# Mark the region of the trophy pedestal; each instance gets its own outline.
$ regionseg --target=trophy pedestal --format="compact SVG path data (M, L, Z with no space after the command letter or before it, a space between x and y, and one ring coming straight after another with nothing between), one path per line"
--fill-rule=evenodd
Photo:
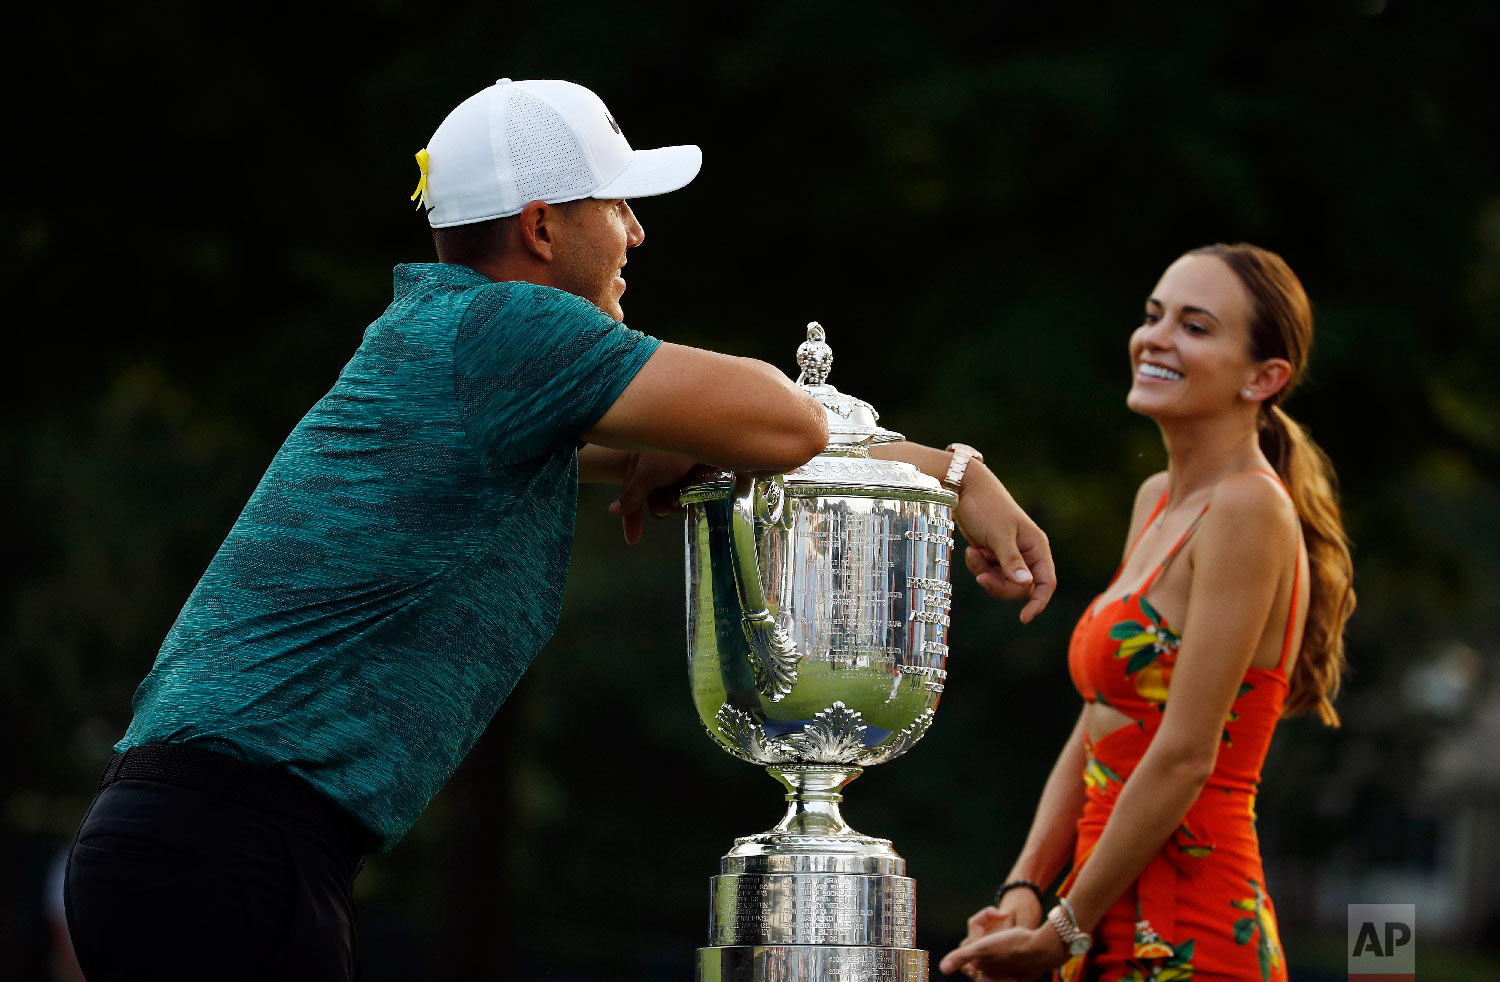
M841 788L861 772L857 766L793 765L768 770L790 790L788 813L771 832L739 839L721 862L721 872L710 881L709 946L698 949L696 982L928 982L928 952L915 948L914 880L904 875L905 863L886 840L861 835L844 824L838 809Z

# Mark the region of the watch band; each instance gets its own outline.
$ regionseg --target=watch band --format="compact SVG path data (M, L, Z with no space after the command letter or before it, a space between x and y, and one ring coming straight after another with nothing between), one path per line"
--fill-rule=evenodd
M945 449L953 454L947 473L941 482L955 492L961 489L965 473L970 461L975 460L983 462L983 455L973 447L962 443L952 443Z
M1072 956L1084 955L1092 946L1092 937L1079 926L1068 902L1065 898L1059 897L1059 904L1051 909L1047 915L1047 920L1058 933L1064 946Z

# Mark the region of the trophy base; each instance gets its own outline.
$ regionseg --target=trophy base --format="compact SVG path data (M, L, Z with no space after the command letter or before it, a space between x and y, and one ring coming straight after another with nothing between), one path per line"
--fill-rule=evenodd
M861 946L792 945L736 945L699 948L695 982L928 982L928 953L920 949Z
M788 812L772 831L741 838L721 861L719 875L711 878L708 946L698 949L697 982L927 982L928 952L915 947L914 881L905 875L905 863L887 840L863 835L848 827L839 812L840 790L859 773L859 767L802 763L769 769L790 790Z

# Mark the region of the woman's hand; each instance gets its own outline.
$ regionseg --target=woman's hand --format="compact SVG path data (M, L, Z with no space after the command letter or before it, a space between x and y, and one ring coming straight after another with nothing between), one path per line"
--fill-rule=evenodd
M991 595L1003 599L1027 599L1019 618L1026 624L1046 606L1056 587L1056 575L1046 535L1015 501L998 477L977 457L968 462L953 519L969 545L966 560L979 585ZM952 453L905 441L871 447L872 457L905 461L931 477L943 480L952 460Z
M993 596L1005 599L1029 598L1020 614L1021 623L1027 623L1046 606L1056 587L1056 576L1047 536L1015 501L998 478L980 462L970 462L955 514L957 524L968 544L965 556L966 564L980 586Z
M1040 925L1044 915L1040 901L1029 889L1010 889L1001 899L1000 904L984 907L967 920L968 931L963 944L968 944L986 935L1005 928L1018 927L1034 928Z
M1043 916L1040 901L1029 890L1014 889L1007 892L998 905L987 906L970 917L967 922L968 931L962 946L968 946L988 935L1003 930L1017 927L1032 928L1039 925ZM964 964L959 969L972 979L978 980L981 976L979 969L971 964Z
M1035 928L1041 925L1045 915L1041 901L1030 889L1014 888L1007 891L1001 899L997 909L1000 913L1010 919L1008 926Z
M967 920L968 931L962 944L967 945L993 932L1007 928L1017 926L1014 914L1002 911L999 907L992 905L979 910Z
M975 982L1025 982L1064 964L1069 956L1056 930L1046 923L1036 928L1008 927L992 931L965 943L943 957L938 968L945 973L962 972ZM1004 917L997 908L988 908L970 919L972 933L975 920L988 911L995 911L994 917Z

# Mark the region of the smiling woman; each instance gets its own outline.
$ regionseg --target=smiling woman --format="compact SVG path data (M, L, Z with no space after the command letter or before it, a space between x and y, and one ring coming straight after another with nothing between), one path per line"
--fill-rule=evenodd
M1328 461L1279 406L1304 369L1312 337L1311 307L1297 278L1281 258L1254 245L1209 246L1181 256L1161 276L1128 343L1132 378L1126 405L1158 423L1169 455L1169 469L1148 479L1138 492L1123 560L1113 581L1083 614L1070 643L1068 668L1085 705L1047 783L1028 840L994 906L973 915L966 943L943 960L944 971L963 970L973 979L1027 977L1054 968L1060 980L1285 980L1286 970L1253 824L1256 791L1273 730L1283 715L1313 708L1329 726L1339 722L1332 705L1343 663L1342 630L1354 604L1350 562ZM1074 867L1044 925L1037 884L1052 882L1070 860Z
M1141 325L1131 334L1130 351L1135 380L1126 402L1131 409L1154 418L1214 415L1241 384L1245 362L1251 353L1242 316L1253 304L1244 286L1215 257L1189 254L1168 267L1146 304ZM1261 367L1260 385L1272 386L1285 383L1289 366L1284 359L1267 359Z

